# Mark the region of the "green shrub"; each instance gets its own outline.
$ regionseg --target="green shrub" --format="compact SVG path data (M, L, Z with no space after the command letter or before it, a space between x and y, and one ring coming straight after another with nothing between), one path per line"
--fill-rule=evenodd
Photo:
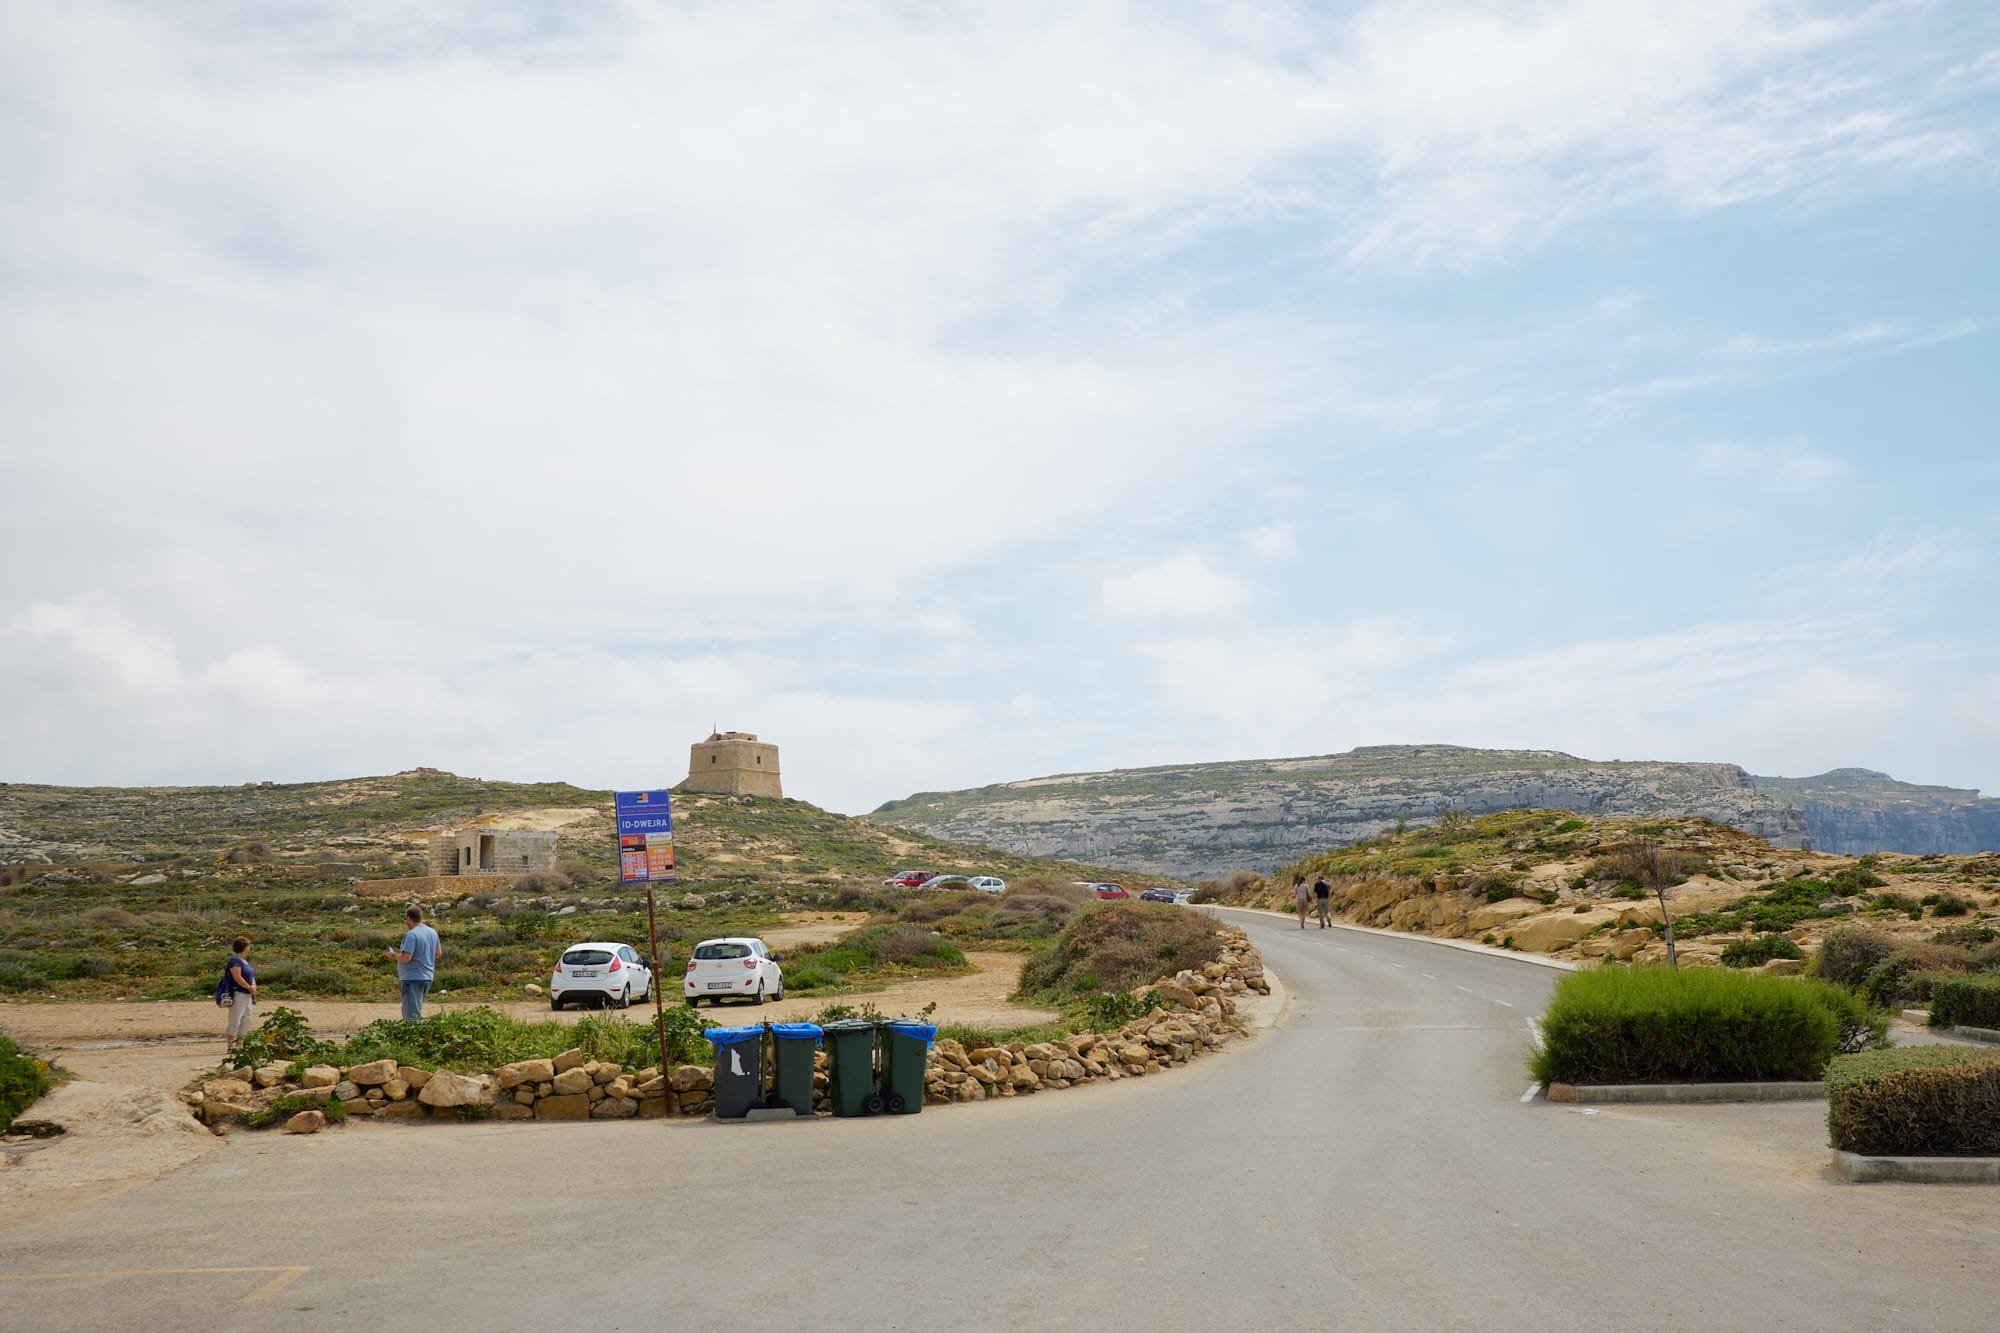
M44 1062L22 1053L12 1040L0 1035L0 1131L6 1130L18 1116L51 1088L54 1081L49 1068Z
M1898 1007L1927 1002L1929 995L1928 986L1935 973L1967 972L1972 958L1967 950L1952 946L1921 943L1900 947L1869 971L1860 988L1861 993L1872 1005Z
M2000 976L1934 976L1930 986L1930 1025L1935 1026L1960 1025L2000 1030Z
M1849 987L1860 985L1872 969L1895 952L1899 944L1893 936L1854 925L1834 928L1823 940L1810 968L1814 976Z
M1921 901L1923 905L1929 907L1935 917L1954 917L1970 915L1975 909L1975 903L1958 895L1947 893L1925 895Z
M657 1037L652 1023L634 1024L613 1013L589 1014L572 1026L554 1021L524 1022L485 1006L443 1012L413 1024L385 1018L355 1032L345 1044L320 1051L319 1058L344 1065L387 1059L426 1069L447 1069L465 1073L483 1072L521 1059L549 1058L575 1046L589 1059L616 1061L634 1069L657 1063ZM670 1063L706 1063L710 1049L700 1035L710 1024L694 1011L678 1005L665 1011Z
M347 1117L346 1107L339 1100L328 1099L323 1102L303 1093L284 1094L249 1114L244 1122L251 1128L256 1129L284 1123L301 1110L322 1110L329 1124L342 1123Z
M1979 923L1960 923L1937 931L1931 938L1932 943L1951 945L1968 948L1975 948L1994 942L2000 935L1993 927Z
M1625 880L1616 885L1611 893L1611 897L1618 900L1637 900L1645 898L1647 894L1646 890L1635 881Z
M1858 864L1834 874L1828 882L1843 895L1850 895L1867 889L1880 888L1888 882L1874 874L1866 864Z
M1205 913L1153 910L1153 905L1132 900L1101 902L1080 912L1049 945L1033 956L1022 974L1021 993L1056 999L1097 991L1125 991L1186 969L1196 969L1221 957L1223 937L1219 925Z
M1605 1083L1816 1079L1845 1042L1868 1040L1852 1030L1865 1011L1852 996L1828 984L1799 978L1759 976L1721 969L1642 967L1593 968L1561 978L1542 1022L1543 1045L1530 1063L1534 1076L1542 1082Z
M1724 946L1720 959L1724 966L1735 968L1757 967L1775 958L1800 959L1805 956L1799 946L1785 935L1771 933L1733 941Z
M305 1016L289 1007L279 1006L239 1045L235 1058L237 1063L259 1066L269 1063L316 1059L332 1049L331 1043L313 1038Z
M1151 1012L1161 1001L1156 991L1148 990L1137 995L1122 990L1086 996L1080 1005L1078 1016L1085 1030L1103 1032L1116 1029Z
M1829 1137L1833 1148L1866 1155L1929 1156L2000 1156L2000 1051L1954 1046L1920 1046L1843 1056L1833 1061L1827 1072Z

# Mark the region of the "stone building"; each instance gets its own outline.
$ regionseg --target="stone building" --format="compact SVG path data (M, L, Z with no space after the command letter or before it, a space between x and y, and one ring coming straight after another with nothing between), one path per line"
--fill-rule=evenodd
M754 733L713 732L706 741L693 743L690 748L690 772L681 789L688 791L775 797L782 797L777 745L760 742Z
M516 875L555 870L558 836L556 832L472 829L437 835L429 840L429 873L433 876L473 875Z

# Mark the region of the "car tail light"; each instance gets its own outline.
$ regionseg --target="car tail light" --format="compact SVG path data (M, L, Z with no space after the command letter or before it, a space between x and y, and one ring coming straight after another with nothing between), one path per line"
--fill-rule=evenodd
M615 972L621 970L622 964L622 960L614 956L607 970L610 972Z
M685 970L692 973L696 968L696 960L691 957L687 962Z
M555 964L555 973L559 975L562 973L562 964L560 960Z
M757 967L757 960L754 958L746 958L743 964L746 968L753 969Z

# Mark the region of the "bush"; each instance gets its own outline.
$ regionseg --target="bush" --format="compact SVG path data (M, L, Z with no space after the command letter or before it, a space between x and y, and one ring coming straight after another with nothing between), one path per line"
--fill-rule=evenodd
M51 1088L54 1081L48 1066L41 1061L22 1053L13 1041L0 1035L0 1131L6 1130L18 1116Z
M2000 1030L2000 977L1943 975L1932 978L1930 989L1930 1025L1935 1026L1960 1025Z
M1893 936L1860 927L1844 926L1833 929L1823 940L1811 966L1812 974L1833 983L1851 987L1860 985L1872 969L1895 952L1899 944Z
M1870 971L1860 987L1861 994L1871 1003L1880 1006L1897 1007L1928 1002L1932 974L1939 973L1962 973L1968 970L1971 960L1969 950L1951 946L1923 943L1898 948Z
M1942 929L1933 934L1931 942L1968 948L1976 948L1993 942L2000 934L1992 927L1977 923L1962 923Z
M1843 895L1849 895L1869 889L1882 887L1888 882L1874 874L1864 858L1864 863L1843 870L1830 877L1829 884Z
M1955 1046L1922 1046L1839 1057L1828 1068L1828 1124L1832 1147L1864 1155L1950 1156L2000 1155L2000 1052Z
M251 1128L256 1129L283 1123L302 1110L321 1110L329 1124L341 1123L347 1118L347 1112L343 1103L332 1099L320 1100L303 1093L293 1093L279 1096L247 1116L244 1122Z
M1771 933L1733 941L1723 947L1720 959L1724 966L1735 968L1757 967L1775 958L1800 959L1804 957L1802 950L1786 935Z
M1078 1015L1086 1030L1100 1032L1112 1031L1151 1012L1161 1001L1156 991L1148 990L1136 995L1124 990L1087 996L1079 1006Z
M1079 913L1052 942L1033 957L1022 974L1021 993L1058 998L1098 991L1123 991L1221 958L1223 936L1219 925L1207 914L1156 910L1151 904L1131 900L1102 902Z
M555 1021L525 1022L484 1006L442 1013L415 1023L380 1019L357 1032L342 1046L323 1050L318 1058L345 1065L388 1058L417 1067L470 1073L486 1071L521 1059L549 1058L576 1046L589 1058L616 1061L634 1068L648 1067L657 1061L657 1040L652 1024L635 1025L611 1013L590 1015L571 1026ZM678 1062L706 1062L710 1050L699 1034L710 1025L692 1010L679 1006L666 1010L669 1059Z
M1954 917L1970 915L1976 907L1970 900L1954 894L1942 893L1925 895L1921 901L1923 905L1929 907L1935 917Z
M1542 1023L1543 1045L1530 1062L1534 1076L1542 1082L1623 1083L1817 1079L1846 1040L1865 1040L1851 1031L1862 1010L1851 995L1825 983L1704 968L1675 969L1647 966L1590 969L1561 978Z
M268 1063L315 1059L332 1049L332 1044L314 1038L304 1014L280 1005L239 1045L235 1058L237 1063L258 1066Z

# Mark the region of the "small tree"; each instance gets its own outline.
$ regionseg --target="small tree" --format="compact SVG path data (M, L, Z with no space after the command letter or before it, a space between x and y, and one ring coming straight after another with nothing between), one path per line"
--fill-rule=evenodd
M1670 967L1677 968L1677 957L1672 919L1664 895L1665 888L1680 881L1680 857L1662 849L1651 838L1635 838L1629 845L1622 858L1642 884L1654 891L1662 911Z

